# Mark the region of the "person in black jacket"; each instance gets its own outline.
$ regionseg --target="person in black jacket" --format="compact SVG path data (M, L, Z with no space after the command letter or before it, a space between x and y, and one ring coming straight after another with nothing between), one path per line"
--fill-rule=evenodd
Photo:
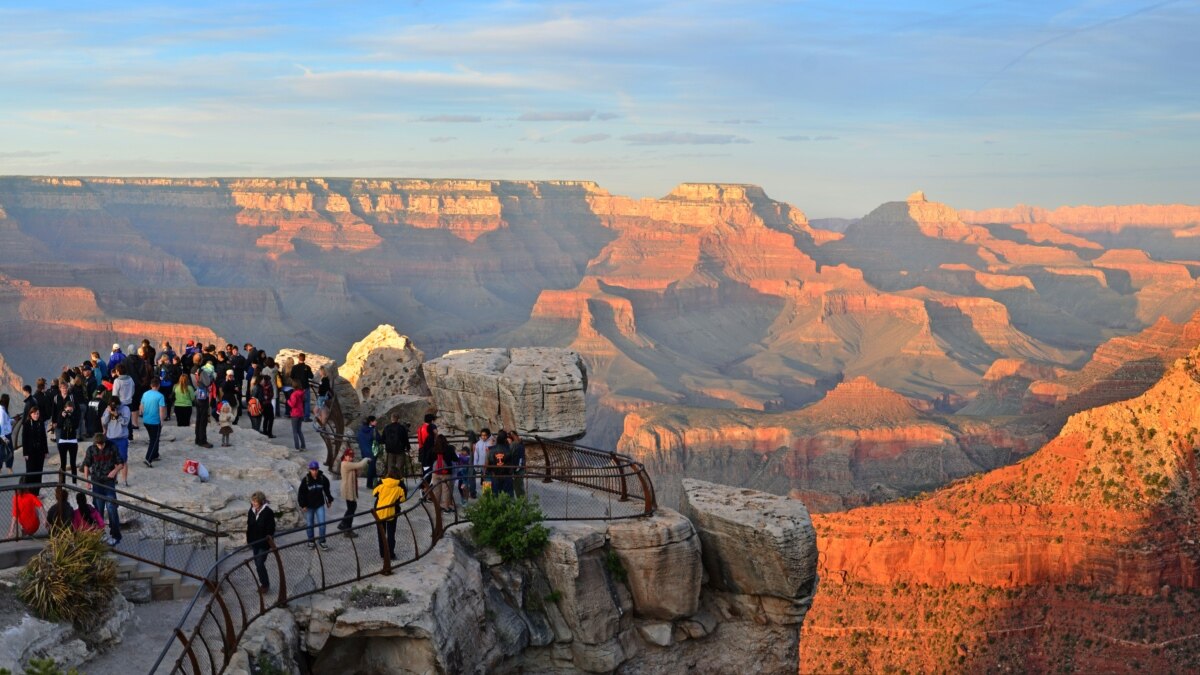
M30 409L28 423L24 426L23 439L23 453L26 463L25 470L27 474L38 473L42 471L44 467L45 458L48 452L48 444L46 430L42 421L40 408L36 407ZM24 483L37 483L42 482L41 476L32 476L26 475L22 481Z
M395 468L403 473L410 449L409 433L408 427L400 421L399 413L392 413L389 424L384 427L382 434L382 438L385 448L385 464L379 474L387 476Z
M322 550L329 550L326 541L326 511L333 503L329 479L321 472L319 462L314 460L308 464L308 473L304 476L298 489L297 500L306 518L306 530L310 548L315 548L318 544L314 542L314 525L319 525L319 544Z
M269 539L274 536L276 530L274 513L268 505L267 497L260 491L255 491L250 498L251 506L248 512L246 533L247 541L251 546L259 579L261 592L267 592L270 587L269 578L265 563L266 558L271 546Z

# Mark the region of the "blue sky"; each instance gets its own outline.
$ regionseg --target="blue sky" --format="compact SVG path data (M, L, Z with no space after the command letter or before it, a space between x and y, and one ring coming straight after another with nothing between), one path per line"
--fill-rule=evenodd
M814 216L856 216L916 189L960 208L1036 204L1195 202L1200 153L1200 2L776 2L728 1L565 3L443 2L109 3L0 2L0 174L143 175L320 175L594 179L616 193L658 197L683 180L756 183Z

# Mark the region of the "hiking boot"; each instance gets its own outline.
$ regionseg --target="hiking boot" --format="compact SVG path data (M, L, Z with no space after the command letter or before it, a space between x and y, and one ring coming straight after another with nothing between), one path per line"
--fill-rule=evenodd
M318 543L321 549L321 550L326 551L330 550L330 548L326 542L322 541Z

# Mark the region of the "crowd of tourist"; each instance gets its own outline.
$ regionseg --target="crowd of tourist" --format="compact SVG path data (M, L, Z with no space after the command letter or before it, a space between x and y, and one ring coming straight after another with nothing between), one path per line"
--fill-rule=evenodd
M148 339L137 345L113 345L107 358L94 351L81 364L64 366L58 378L25 384L19 414L23 417L21 449L25 462L24 483L38 484L53 441L61 470L77 483L81 477L94 493L94 507L79 493L77 510L61 500L46 512L34 487L19 490L13 501L13 525L30 534L44 523L103 530L107 518L107 543L116 546L122 539L116 492L119 485L130 486L130 442L144 433L147 448L141 462L149 469L161 461L160 444L164 426L173 419L178 428L193 428L195 446L212 448L207 432L210 422L218 426L222 446L232 446L243 413L249 418L252 431L273 439L275 418L288 417L295 451L307 450L303 424L315 418L325 434L332 389L331 372L323 366L314 374L304 353L280 363L252 344L218 346L190 339L180 352L167 341L155 348ZM384 525L379 554L395 557L395 515L409 493L406 476L419 480L419 489L448 513L489 491L523 496L525 447L517 431L467 431L465 444L456 445L438 428L436 412L430 411L416 431L417 465L412 463L410 429L396 413L382 426L374 415L366 417L351 436L360 450L357 456L348 441L334 474L347 507L336 528L353 537L353 519L358 510L358 481L361 476L374 497L373 513ZM296 499L304 515L310 547L328 548L326 525L334 499L329 479L315 459L299 482ZM266 542L275 532L274 515L263 492L253 493L246 527L263 590L270 586L265 567ZM0 396L0 471L14 472L13 414L8 394ZM312 404L312 389L316 389L316 408Z

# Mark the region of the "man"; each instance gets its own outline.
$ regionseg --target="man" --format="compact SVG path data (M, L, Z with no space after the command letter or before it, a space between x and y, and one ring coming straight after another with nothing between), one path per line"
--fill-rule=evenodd
M367 470L367 489L373 489L377 480L376 465L376 459L374 453L374 447L377 436L376 431L377 419L374 415L370 415L364 421L357 433L357 440L362 458L368 461Z
M90 353L92 366L94 367L94 376L98 387L103 385L101 383L109 377L109 370L106 362L100 356L99 352L94 351Z
M385 476L392 473L393 467L403 475L404 464L410 450L409 433L408 427L400 422L400 417L398 413L392 413L390 417L390 423L384 427L382 434L385 448L385 464L382 472Z
M289 375L293 382L293 386L303 392L304 402L304 415L303 422L311 422L311 395L310 384L313 377L313 372L310 367L306 364L306 353L300 353L297 357L298 362L293 367Z
M424 417L424 422L418 431L418 460L422 468L421 482L424 487L429 488L433 469L436 462L436 452L434 448L434 441L437 435L437 427L434 421L437 417L435 413L427 413Z
M262 491L255 491L250 498L251 506L247 516L247 527L246 532L247 542L251 547L260 584L260 593L270 591L269 578L265 563L266 557L270 550L270 538L274 536L276 530L273 510L267 504L267 499Z
M104 510L106 504L110 534L106 541L109 545L116 546L121 542L120 522L115 493L116 479L124 465L115 447L109 443L103 433L97 433L94 439L94 443L88 448L81 468L84 475L92 484L92 491L98 495L96 507Z
M110 355L107 363L110 374L115 366L126 358L118 343L114 343L112 346L112 352Z
M159 445L163 419L167 410L165 397L160 391L161 380L157 377L153 377L150 382L150 386L141 398L139 409L141 416L149 437L149 443L144 461L146 467L153 468L153 462L159 460Z
M235 377L235 385L240 396L249 365L247 359L239 353L239 348L235 345L231 345L230 364Z
M479 488L477 484L481 481L485 467L488 463L488 457L491 445L491 434L490 429L485 427L479 432L479 438L474 446L472 456L473 472L473 476L470 482L470 494L472 499L478 498Z
M525 494L524 469L525 461L525 447L518 433L514 430L509 432L509 443L510 447L509 458L514 467L514 475L513 486L516 497L523 497Z
M254 378L260 373L262 357L262 353L254 347L252 343L248 342L244 345L246 363L247 365L245 373L245 386L248 395L250 389L253 385Z
M308 463L308 473L304 476L298 489L297 500L306 519L306 531L309 541L309 548L316 548L317 544L314 540L314 525L319 527L319 545L322 550L329 550L326 540L326 511L333 503L329 479L321 472L319 462L313 460Z
M394 561L396 557L395 548L396 544L395 533L399 506L405 499L405 489L400 480L400 475L397 471L387 474L373 492L375 499L375 505L374 514L377 521L382 521L384 533L379 536L379 545L381 557L388 555L390 560Z

